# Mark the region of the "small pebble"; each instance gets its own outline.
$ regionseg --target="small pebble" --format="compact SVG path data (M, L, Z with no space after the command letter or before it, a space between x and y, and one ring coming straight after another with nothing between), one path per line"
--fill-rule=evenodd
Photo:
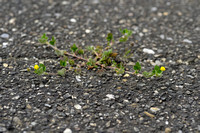
M166 37L166 40L172 41L173 39L170 37Z
M17 100L21 97L18 95L12 98L13 100Z
M163 14L164 16L168 16L170 14L168 12L164 12Z
M110 127L111 120L110 122L109 120L106 124L106 127Z
M34 126L38 123L35 122L31 122L31 125Z
M31 109L32 108L30 104L27 104L26 107L27 109Z
M22 124L21 120L17 117L14 117L13 120L18 126L21 126Z
M90 126L96 127L96 123L90 123Z
M81 81L80 77L81 78L80 76L76 76L76 80L79 82Z
M77 110L81 110L83 108L78 104L74 105L74 106Z
M51 105L47 104L45 104L46 107L51 108Z
M107 94L106 97L108 97L110 99L115 99L113 94Z
M88 29L85 30L86 33L90 33L92 31Z
M129 74L125 74L124 77L129 77L130 75Z
M8 66L8 64L7 63L3 63L3 65L6 69Z
M156 107L151 107L150 110L155 113L158 111L160 111L160 109Z
M143 31L144 33L148 32L148 29L145 29L144 27Z
M193 79L195 78L191 75L186 75L186 77L188 77L192 79Z
M144 34L140 32L139 35L141 37L145 36L144 35Z
M178 133L183 133L182 130L179 130Z
M3 44L2 48L6 48L8 46L8 42L3 42Z
M144 53L151 54L155 54L155 52L154 51L150 49L144 48L143 51Z
M8 130L4 127L1 127L0 125L0 132L2 132L2 133L7 131Z
M183 42L188 43L190 43L191 45L192 41L188 39L184 39Z
M166 128L165 131L165 133L170 133L171 131L171 129L170 128Z
M39 86L40 88L44 87L44 84L42 83L41 82Z
M153 7L152 6L151 11L155 12L153 11L157 11L157 7Z
M139 129L136 127L134 127L134 131L137 132L139 132Z
M161 36L160 34L160 38L163 39L166 37L162 34Z
M1 38L8 39L9 38L9 34L5 33L3 33L2 35L1 33Z
M9 21L10 24L14 24L16 20L16 18L11 18Z
M62 5L66 5L70 3L68 1L64 1L63 0Z
M63 133L72 133L72 130L68 128L66 128Z
M76 19L72 18L71 20L70 18L70 22L75 23L77 22Z
M197 126L198 131L200 131L200 125Z

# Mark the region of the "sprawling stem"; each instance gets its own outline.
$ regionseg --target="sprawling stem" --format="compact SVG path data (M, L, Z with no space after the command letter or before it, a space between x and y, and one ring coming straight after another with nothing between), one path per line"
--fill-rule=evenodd
M64 54L78 59L81 60L88 62L88 59L86 59L80 56L78 56L74 54L68 53L70 52L65 51ZM111 69L115 70L116 68L117 67L110 66L106 66L97 62L95 64L101 67L101 68L110 69ZM47 46L51 47L52 48L56 51L62 51L56 47L57 46L52 45L48 42L46 42ZM135 75L133 74L136 74L136 73L128 71L125 70L125 73L131 74ZM137 74L138 76L143 76L141 74Z

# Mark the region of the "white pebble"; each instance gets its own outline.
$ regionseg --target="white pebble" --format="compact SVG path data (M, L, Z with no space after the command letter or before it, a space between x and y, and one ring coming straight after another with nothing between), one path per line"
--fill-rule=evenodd
M108 97L110 99L115 99L113 94L107 94L106 97Z
M183 42L188 43L190 43L191 45L192 41L188 39L184 39Z
M86 33L90 33L92 31L88 29L85 30Z
M163 39L166 37L162 34L161 36L160 34L160 38Z
M153 7L152 6L151 11L157 11L157 7Z
M62 5L66 5L70 3L68 1L64 1L63 0Z
M80 76L76 76L76 80L79 82L81 81L80 77L81 78Z
M72 130L68 128L66 128L63 133L72 133Z
M144 48L143 51L144 53L151 54L155 54L155 52L154 51L150 49Z
M3 44L2 48L6 48L8 46L8 42L3 42Z
M70 22L75 23L77 22L76 19L72 18L71 20L70 18Z
M145 29L144 27L143 31L144 33L148 32L148 29Z
M7 38L9 38L9 34L5 33L3 33L2 35L1 33L1 38L9 39Z
M139 35L141 37L145 36L144 35L144 34L140 32Z
M78 110L82 109L82 107L78 104L74 105L74 107Z
M171 37L167 37L166 40L172 41L173 39Z
M155 112L160 111L160 109L156 107L151 107L150 110L155 113Z
M11 18L9 21L10 24L14 24L16 20L16 18Z
M7 63L3 63L3 65L6 69L8 66L8 64Z

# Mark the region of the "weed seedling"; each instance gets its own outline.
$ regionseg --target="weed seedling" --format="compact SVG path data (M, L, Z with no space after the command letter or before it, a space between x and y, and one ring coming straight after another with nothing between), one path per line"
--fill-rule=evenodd
M125 65L122 59L121 61L120 61L115 58L118 56L118 52L113 52L112 47L114 44L114 38L112 33L108 33L107 37L106 38L107 42L107 46L104 48L101 46L89 46L85 49L80 48L75 44L73 44L70 48L71 52L67 52L67 50L62 50L57 48L55 44L56 44L56 40L54 36L52 37L50 41L48 41L48 37L44 33L39 40L40 44L45 44L50 47L54 49L56 55L59 57L61 69L57 71L57 74L61 76L65 76L66 72L69 70L74 70L74 72L80 74L81 72L81 67L87 67L88 70L95 68L107 69L111 69L115 71L118 74L122 74L126 73L131 74L136 74L140 76L149 77L155 76L158 77L162 76L163 71L165 71L165 67L160 67L156 65L153 71L151 72L144 71L143 74L140 74L141 68L141 64L137 61L133 67L134 72L128 71L125 69ZM125 29L119 31L123 34L121 38L119 38L119 42L126 42L131 35L132 35L132 31ZM34 73L39 75L44 74L46 70L46 66L44 64L34 65ZM133 55L129 53L132 51L130 50L129 50L124 53L123 58L123 59L127 59L131 57Z

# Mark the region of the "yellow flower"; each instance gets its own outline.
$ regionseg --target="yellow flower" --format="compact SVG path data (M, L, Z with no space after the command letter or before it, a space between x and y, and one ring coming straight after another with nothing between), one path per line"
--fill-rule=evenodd
M39 67L40 66L36 65L34 67L35 70L39 69Z
M165 71L165 67L162 66L160 69L161 71Z

